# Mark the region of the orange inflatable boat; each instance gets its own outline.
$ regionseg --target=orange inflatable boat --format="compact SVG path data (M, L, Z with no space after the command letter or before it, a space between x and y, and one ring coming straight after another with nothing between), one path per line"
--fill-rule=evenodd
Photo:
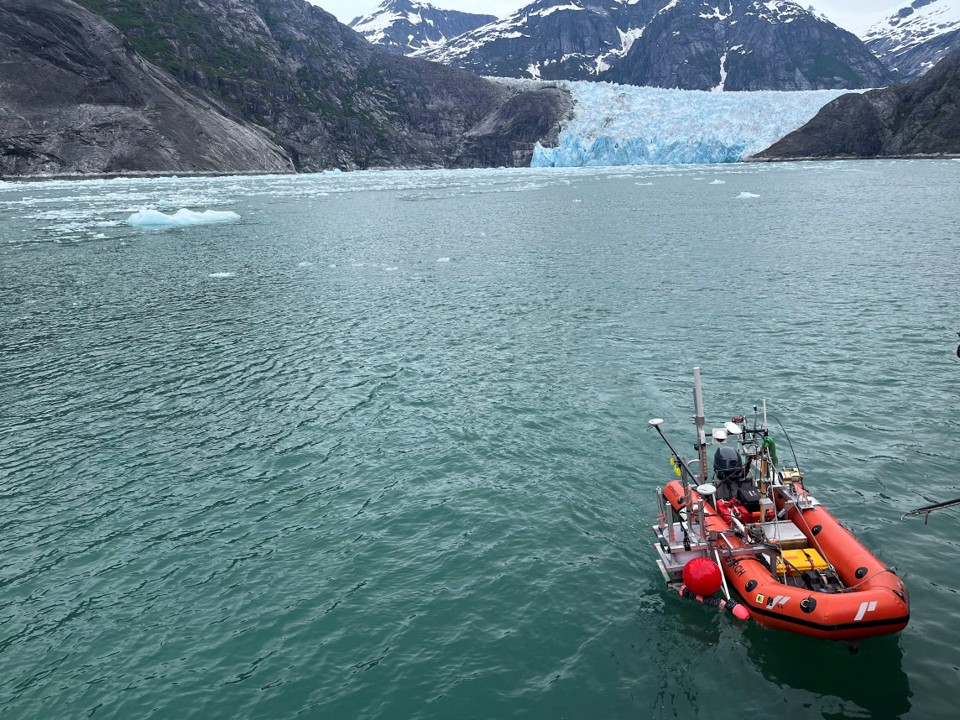
M754 418L736 417L711 433L715 448L712 477L707 473L707 447L699 368L694 368L698 458L687 461L678 454L659 427L663 420L650 420L672 452L671 463L678 477L657 490L660 520L655 526L657 563L668 585L677 588L680 594L769 627L822 638L850 641L901 631L909 621L909 592L893 568L884 565L806 490L799 468L779 467L775 443L767 430L765 406L762 423L754 407Z

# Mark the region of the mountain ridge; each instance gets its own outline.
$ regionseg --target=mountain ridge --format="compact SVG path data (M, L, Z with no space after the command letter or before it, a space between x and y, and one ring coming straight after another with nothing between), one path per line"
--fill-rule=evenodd
M435 47L454 37L496 20L494 15L471 13L442 9L429 3L412 0L384 0L379 7L365 15L356 17L348 25L370 42L398 54L410 54L418 50Z
M899 79L906 80L919 76L928 70L953 49L960 48L960 0L913 0L872 25L861 37L867 46Z
M699 90L798 90L879 87L893 79L886 69L853 34L787 0L722 0L713 3L702 0L535 0L509 16L454 38L443 45L418 51L416 56L468 69L483 75L579 80L594 79L638 85Z

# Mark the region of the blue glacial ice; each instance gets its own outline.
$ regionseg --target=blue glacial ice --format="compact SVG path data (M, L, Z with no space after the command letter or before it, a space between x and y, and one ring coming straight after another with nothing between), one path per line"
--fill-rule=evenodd
M172 227L229 222L240 219L239 214L229 211L221 211L207 210L203 212L197 212L182 208L171 216L157 210L142 209L128 217L127 221L129 225L140 227Z
M763 149L808 121L827 103L849 90L828 90L801 92L761 91L755 92L711 92L663 89L588 82L561 83L572 92L575 100L574 118L563 127L557 148L535 147L531 166L536 167L571 167L637 165L668 165L736 162Z

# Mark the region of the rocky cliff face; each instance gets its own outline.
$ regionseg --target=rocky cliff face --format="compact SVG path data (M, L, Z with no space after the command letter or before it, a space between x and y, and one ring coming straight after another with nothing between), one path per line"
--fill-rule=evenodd
M294 167L286 152L259 130L223 116L212 105L184 91L170 76L143 60L113 27L67 0L4 0L0 5L0 175L99 173L158 171L177 173L212 171L291 172Z
M788 1L722 0L538 0L502 20L471 31L438 47L418 52L418 56L473 70L482 74L553 79L597 79L629 84L704 90L796 90L875 87L887 84L892 77L856 36Z
M373 46L328 13L301 0L81 0L119 27L145 57L170 72L174 77L245 120L270 129L290 153L298 169L308 171L327 167L358 168L393 166L459 166L512 164L532 154L531 128L515 128L499 136L500 143L479 155L467 136L475 126L483 124L514 96L515 91L458 70L391 54ZM570 96L559 90L538 95L543 115L555 122L567 112Z
M960 155L960 49L949 55L926 74L907 83L865 93L844 95L826 106L807 124L753 158L766 160L848 157L872 157Z
M867 46L898 78L906 80L917 77L936 65L939 60L954 49L960 49L960 0L912 0L873 25L863 37Z
M468 13L440 9L428 3L423 3L412 0L386 0L379 7L369 14L355 18L349 26L370 42L397 54L409 54L419 50L437 46L460 34L473 30L497 19L494 15Z
M85 0L81 3L120 29L119 33L68 0L4 0L0 5L2 83L0 129L5 156L4 173L164 171L273 171L284 169L311 171L327 168L482 166L528 164L536 141L550 142L573 105L568 93L553 87L530 94L429 62L395 56L374 47L320 9L299 0ZM519 116L510 110L520 104L537 109Z

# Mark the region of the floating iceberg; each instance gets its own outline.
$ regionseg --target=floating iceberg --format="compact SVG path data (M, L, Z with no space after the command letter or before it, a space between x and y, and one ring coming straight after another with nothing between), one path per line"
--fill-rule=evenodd
M156 210L143 209L129 216L127 221L129 225L140 227L170 227L230 222L240 219L239 214L229 211L219 211L207 210L203 212L197 212L186 209L181 209L172 215L168 215Z
M587 82L560 83L571 91L576 102L573 119L562 128L557 148L535 147L531 166L536 167L569 167L625 165L672 165L702 163L732 163L760 151L807 122L825 105L848 90L827 90L800 92L763 91L751 92L715 92L676 90Z

